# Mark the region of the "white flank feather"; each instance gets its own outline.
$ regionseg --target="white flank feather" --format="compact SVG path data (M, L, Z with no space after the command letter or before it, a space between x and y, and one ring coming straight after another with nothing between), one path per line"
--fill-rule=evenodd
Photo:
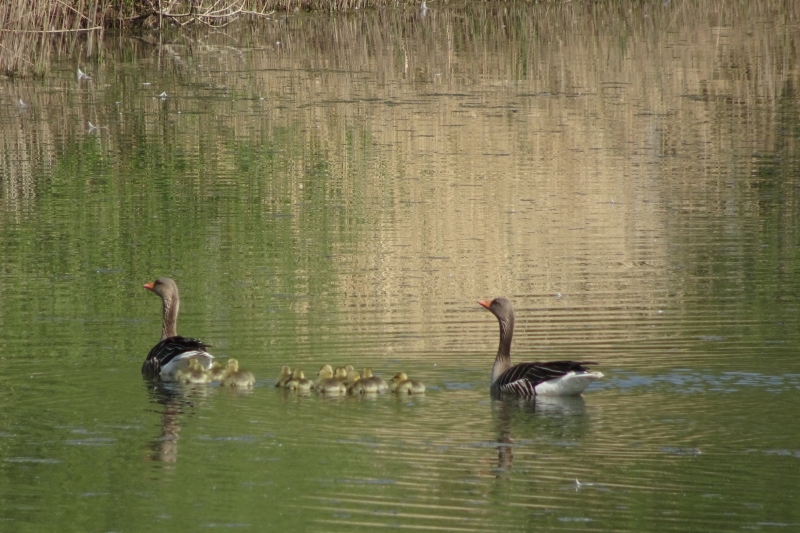
M545 396L568 396L579 395L594 381L604 376L601 372L591 372L581 373L569 372L563 376L540 383L535 388L536 395Z

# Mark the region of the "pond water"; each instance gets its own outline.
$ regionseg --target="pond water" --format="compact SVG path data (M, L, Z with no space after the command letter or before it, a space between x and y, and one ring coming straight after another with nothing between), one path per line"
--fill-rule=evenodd
M626 5L571 2L560 6L494 5L368 10L334 16L294 14L207 32L106 35L98 42L79 41L44 80L8 79L0 83L0 500L0 530L120 531L221 529L324 531L391 528L454 531L711 531L800 529L800 367L797 355L800 297L800 125L797 8L790 3L661 2ZM141 286L163 275L175 278L182 292L178 333L203 339L219 358L237 357L259 380L250 392L153 384L140 378L140 364L160 335L160 301ZM514 402L492 401L487 387L498 336L497 321L476 301L502 295L513 300L517 316L513 360L595 359L605 376L577 398ZM385 378L402 369L429 387L423 397L327 398L289 394L272 386L283 362L313 373L323 364L369 366ZM92 78L77 80L77 66Z

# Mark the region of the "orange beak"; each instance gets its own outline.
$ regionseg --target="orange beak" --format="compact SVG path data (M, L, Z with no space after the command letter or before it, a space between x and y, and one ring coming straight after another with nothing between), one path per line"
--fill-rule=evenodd
M156 282L151 282L143 285L143 288L147 289L152 291L154 288L154 283Z
M491 301L478 301L479 304L483 307L487 309L490 309L491 303Z

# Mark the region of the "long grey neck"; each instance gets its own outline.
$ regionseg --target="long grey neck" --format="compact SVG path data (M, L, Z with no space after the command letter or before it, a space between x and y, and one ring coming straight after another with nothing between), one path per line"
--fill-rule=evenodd
M163 309L162 332L161 340L178 335L177 334L176 328L177 326L177 319L179 308L179 299L176 294L174 297L163 299Z
M512 366L510 355L510 351L514 327L514 316L513 313L505 319L498 318L500 329L500 341L498 350L492 371L491 384L494 384L498 378Z

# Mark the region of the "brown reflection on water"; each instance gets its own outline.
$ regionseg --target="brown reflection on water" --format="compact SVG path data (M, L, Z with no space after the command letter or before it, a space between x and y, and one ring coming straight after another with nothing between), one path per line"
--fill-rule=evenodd
M585 399L581 396L571 397L542 397L531 399L505 400L492 400L492 409L497 426L498 437L496 478L509 478L514 460L514 452L515 424L526 424L533 416L558 418L569 417L586 417Z
M581 5L442 8L422 19L416 10L375 10L348 17L280 16L264 26L239 26L196 40L179 34L161 50L172 61L160 69L146 60L159 50L148 39L108 43L107 56L121 44L144 61L139 69L123 69L123 79L99 65L90 85L64 79L43 94L32 94L35 84L23 79L2 88L10 104L14 93L28 98L29 108L4 105L2 125L15 135L4 135L5 151L31 154L31 161L6 161L8 198L32 193L29 166L51 163L61 142L76 135L88 137L88 122L110 128L92 134L121 156L138 147L129 143L134 132L179 143L187 155L204 151L210 166L199 176L197 194L213 194L220 184L214 172L234 163L229 138L274 142L287 131L300 143L287 149L316 151L335 169L341 169L337 191L350 198L383 196L387 176L404 176L404 183L394 183L385 199L395 214L414 203L441 197L435 212L447 214L415 229L436 240L460 233L454 219L478 207L469 203L475 187L502 208L514 209L543 183L556 197L539 199L539 206L566 203L569 208L590 209L613 198L630 207L635 191L611 189L620 173L637 168L689 152L702 157L704 169L718 168L745 139L751 148L765 148L778 140L767 115L748 111L754 106L777 105L796 71L784 68L794 52L793 33L783 34L779 27L796 18L795 6L776 1L732 7L722 2L677 2L652 6ZM375 149L392 155L375 162L367 184L348 182L347 170ZM749 118L765 122L725 132L714 116L734 126ZM693 180L684 185L707 190L707 180ZM178 112L197 118L197 124L182 124ZM294 178L302 183L308 169L297 167ZM671 163L699 163L697 158L679 158ZM482 220L491 220L493 211L483 207ZM698 145L675 144L692 138Z
M104 55L115 56L118 44L141 60L135 65L110 61L96 67L90 84L53 74L47 91L37 91L36 81L18 80L1 88L6 103L25 98L29 107L6 105L1 110L2 153L26 156L2 158L4 216L19 220L41 191L42 172L57 164L63 147L76 140L94 145L98 154L114 154L113 187L123 190L127 160L153 143L198 165L176 175L172 186L201 200L242 195L259 199L264 215L291 215L298 240L309 238L326 216L336 237L337 292L349 299L366 300L373 317L390 324L398 305L410 309L404 319L424 325L425 342L407 342L406 350L441 350L448 342L438 319L449 307L482 296L571 296L572 307L619 309L617 319L630 321L655 310L668 294L678 303L682 295L668 266L666 210L722 214L734 202L740 212L759 211L758 198L721 179L732 162L746 169L757 164L746 155L774 151L783 141L770 114L755 109L778 107L799 72L785 66L795 61L795 33L782 30L797 16L795 4L771 2L731 6L721 2L674 2L642 6L594 5L441 7L422 17L418 9L375 10L348 17L278 16L267 25L235 27L197 40L180 33L160 49L153 42L106 39ZM258 162L243 173L239 169L242 148L274 151L271 168ZM298 280L314 278L309 264L297 263ZM95 188L89 169L79 173L87 192ZM357 313L342 317L359 323L365 318ZM327 213L314 212L322 200ZM568 305L554 299L554 310ZM88 123L104 127L89 132Z
M165 463L176 463L178 459L180 433L182 428L181 420L185 415L185 408L194 409L197 398L206 397L213 392L213 388L209 386L183 386L176 383L166 383L149 380L144 380L151 402L161 406L160 415L161 422L160 433L151 443L151 453L147 456L147 460Z

